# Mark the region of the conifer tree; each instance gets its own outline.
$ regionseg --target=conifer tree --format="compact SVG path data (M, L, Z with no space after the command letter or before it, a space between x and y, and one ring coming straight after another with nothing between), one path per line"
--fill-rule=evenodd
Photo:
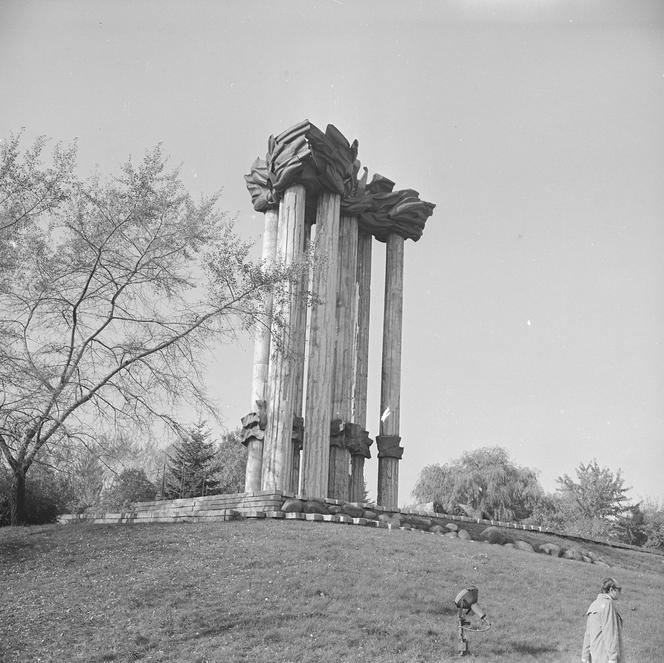
M166 477L166 486L165 497L169 499L184 498L218 493L218 481L214 478L217 462L217 453L214 443L209 440L211 434L204 421L190 427L186 433L174 446L169 456Z

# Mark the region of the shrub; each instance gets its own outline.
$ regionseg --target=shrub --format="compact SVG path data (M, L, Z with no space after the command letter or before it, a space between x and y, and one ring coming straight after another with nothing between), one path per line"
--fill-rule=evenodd
M58 515L64 511L64 497L62 485L55 473L47 468L36 465L26 481L25 508L26 513L25 524L29 525L51 523L56 521ZM0 526L10 525L10 520L12 477L11 472L6 468L0 466Z
M154 500L157 493L157 489L153 483L149 481L143 469L134 468L130 468L122 471L117 477L108 491L104 494L103 501L103 505L105 509L121 510L126 509L132 502L149 501Z

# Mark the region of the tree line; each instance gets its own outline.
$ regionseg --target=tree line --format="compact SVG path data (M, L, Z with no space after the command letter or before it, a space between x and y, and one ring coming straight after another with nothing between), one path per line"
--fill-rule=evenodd
M576 536L617 540L633 545L664 549L664 507L655 501L630 502L622 473L600 465L596 459L577 465L574 478L566 474L557 478L558 488L552 493L545 493L539 481L537 471L514 463L505 449L500 447L486 447L464 453L461 457L444 464L433 464L422 469L413 491L413 497L420 503L434 503L434 509L444 513L542 526L561 533Z
M73 444L101 456L100 440L117 439L124 428L139 427L147 434L160 420L178 431L172 414L184 400L215 413L204 391L203 364L208 348L255 324L263 324L265 296L279 297L281 287L300 279L301 265L260 264L251 259L251 244L235 234L231 218L218 209L219 193L194 199L184 187L178 168L171 168L160 145L146 151L142 161L127 160L113 176L78 175L76 145L55 145L49 157L45 137L24 148L21 132L0 142L0 465L9 479L10 521L15 524L25 523L27 478L45 473L45 463ZM279 343L279 319L272 326L274 342Z
M26 487L25 524L53 523L60 513L83 513L92 511L119 512L128 510L133 502L183 498L218 494L244 492L246 449L241 442L239 430L227 432L216 442L204 421L180 430L180 437L164 450L150 441L140 443L124 437L111 441L102 439L93 449L73 444L60 446L57 454L44 454L33 469ZM5 465L0 464L0 526L10 524L11 475Z

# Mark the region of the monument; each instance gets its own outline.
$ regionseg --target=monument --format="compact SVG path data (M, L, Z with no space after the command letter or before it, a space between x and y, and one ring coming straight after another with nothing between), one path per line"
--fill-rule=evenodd
M376 438L378 453L377 505L396 509L398 501L399 462L404 451L399 433L400 407L404 245L407 238L417 242L435 205L421 200L414 189L394 190L395 182L376 174L369 183L358 159L358 140L351 143L331 124L324 132L305 120L269 140L266 158L257 158L245 178L255 211L264 213L262 260L288 266L301 262L306 251L312 252L311 273L303 273L300 282L291 282L276 300L267 302L266 318L273 321L256 332L250 413L243 418L243 440L248 450L245 490L299 493L307 499L326 497L353 502L362 500L364 492L364 466L372 445L367 428L367 397L371 264L374 239L386 245L386 260L379 433ZM309 289L312 297L308 317L306 299L300 295Z

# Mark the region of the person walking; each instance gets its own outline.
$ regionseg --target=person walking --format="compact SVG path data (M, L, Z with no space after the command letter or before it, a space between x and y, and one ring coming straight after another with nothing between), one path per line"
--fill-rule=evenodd
M587 620L581 659L582 663L625 663L622 640L622 629L623 621L615 606L622 589L614 578L603 578L601 585L601 591L589 607L587 611Z

